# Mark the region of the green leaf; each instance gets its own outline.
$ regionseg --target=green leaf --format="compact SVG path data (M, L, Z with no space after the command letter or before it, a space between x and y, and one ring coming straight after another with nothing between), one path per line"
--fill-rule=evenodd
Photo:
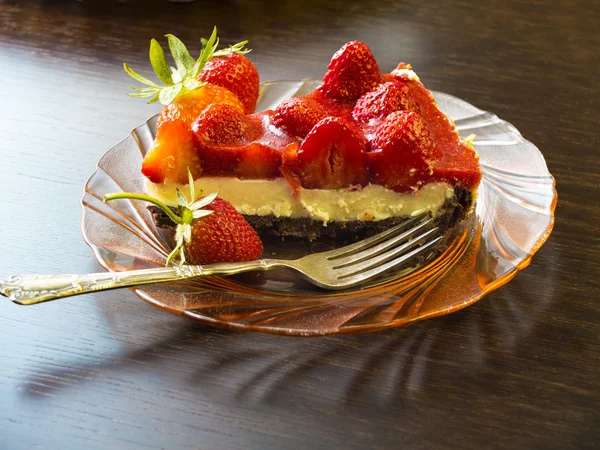
M185 80L184 80L183 84L186 89L190 90L194 90L205 85L207 83L201 82L193 78L189 78Z
M152 66L158 78L164 83L169 86L174 84L171 75L167 61L163 50L159 43L155 39L151 39L149 58Z
M197 211L213 202L217 196L218 196L219 192L215 192L203 197L198 199L193 202L189 207L189 209L193 211Z
M151 92L133 92L126 95L137 98L145 98L154 96L157 93Z
M152 81L138 74L125 63L124 64L124 69L132 78L141 83L152 87L159 88L160 88L160 86Z
M191 56L184 43L175 36L171 34L167 34L166 37L167 37L170 50L178 70L181 74L183 78L192 71L195 63L194 59Z
M192 228L190 224L186 224L184 225L183 226L183 234L184 242L186 243L190 243L192 238Z
M193 212L193 218L196 219L204 217L205 217L215 212L212 210L197 210Z
M249 53L252 49L245 49L244 46L249 42L246 40L235 44L231 46L226 49L224 49L217 51L213 54L213 57L224 56L234 53L245 54Z
M132 97L142 98L151 97L155 96L159 94L161 90L160 88L155 88L151 87L145 88L133 87L131 88L139 92L137 92L129 93L128 95Z
M177 188L176 190L178 199L178 202L180 206L187 207L189 206L189 202L188 200L182 192Z
M182 83L179 83L172 86L166 87L161 90L159 96L159 100L163 105L167 105L171 103L175 97L179 94L183 87Z
M172 75L173 80L175 84L180 83L181 83L183 79L181 73L176 69L172 67L170 67L170 68Z
M197 78L207 61L211 58L215 51L218 45L217 30L215 26L209 39L205 40L203 48L199 58L196 62L191 73L191 78Z
M160 92L161 88L147 87L142 88L133 86L132 89L141 93L148 93L153 95Z
M155 96L147 102L147 104L151 104L155 103L159 100L160 92L157 92Z
M175 238L176 242L178 242L183 238L184 234L184 224L179 224L176 228Z
M191 172L188 165L186 163L186 167L188 178L188 182L190 193L190 202L194 202L196 200L195 189L195 185L192 173Z

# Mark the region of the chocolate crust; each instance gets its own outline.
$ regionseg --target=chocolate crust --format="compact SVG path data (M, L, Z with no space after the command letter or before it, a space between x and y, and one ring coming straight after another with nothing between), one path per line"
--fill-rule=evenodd
M322 222L308 218L289 218L272 216L244 215L246 219L255 230L261 235L269 235L284 238L299 238L310 241L322 238L342 238L352 236L364 237L378 233L394 226L406 220L410 216L404 216L389 218L377 221L351 221L339 222L333 221L324 226ZM461 187L455 187L453 197L445 201L441 208L441 212L436 218L434 223L443 230L452 228L466 217L472 209L473 203L473 196L471 191ZM166 214L157 207L150 204L148 208L151 212L157 226L163 228L172 228L173 224Z

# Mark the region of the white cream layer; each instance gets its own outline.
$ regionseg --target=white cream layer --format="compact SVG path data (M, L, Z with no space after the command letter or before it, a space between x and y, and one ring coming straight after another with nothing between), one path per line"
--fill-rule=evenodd
M430 183L424 186L416 193L398 193L379 185L368 185L360 190L339 190L301 189L298 197L294 197L292 188L284 178L268 180L244 180L226 177L207 177L195 180L196 192L202 191L205 195L219 190L219 196L234 205L239 212L246 215L274 215L278 217L303 218L308 217L322 221L325 225L331 221L349 221L353 220L372 221L399 216L416 215L429 210L434 217L445 201L454 195L453 187L445 183ZM155 184L146 179L145 188L146 193L172 206L177 204L177 188L183 193L189 193L188 185L170 184Z

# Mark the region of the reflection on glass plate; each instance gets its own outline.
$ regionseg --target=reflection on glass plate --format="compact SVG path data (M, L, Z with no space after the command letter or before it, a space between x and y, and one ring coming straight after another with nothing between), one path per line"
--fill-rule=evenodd
M532 256L547 239L552 229L557 198L554 181L539 150L510 124L455 97L442 93L434 93L441 110L453 118L461 135L476 134L475 147L480 157L483 174L475 213L446 237L447 249L430 263L406 275L399 274L381 283L353 290L331 293L309 286L294 274L278 272L256 273L226 278L213 277L177 283L145 286L133 291L154 306L207 323L234 329L292 335L316 335L371 331L400 325L452 312L465 307L507 282L529 263ZM171 244L171 237L155 227L144 203L133 200L123 200L106 204L101 201L105 194L120 191L143 192L143 179L140 169L143 156L152 144L156 128L156 115L136 129L125 139L110 149L99 161L98 167L86 184L83 198L82 233L101 265L108 270L117 271L163 266ZM318 80L263 83L257 111L272 108L283 99L312 92ZM279 257L296 256L307 251L305 242L266 240L265 248ZM318 242L309 251L320 251Z

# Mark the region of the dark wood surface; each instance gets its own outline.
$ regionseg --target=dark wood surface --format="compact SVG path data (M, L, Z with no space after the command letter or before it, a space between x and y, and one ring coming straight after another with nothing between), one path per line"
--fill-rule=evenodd
M240 449L527 448L560 449L599 448L600 415L599 188L600 58L600 5L593 1L411 1L200 1L192 3L134 2L0 1L0 194L0 278L19 273L86 273L101 269L81 237L79 200L84 183L102 153L158 109L125 95L132 83L121 69L123 60L146 72L148 40L172 32L187 42L196 42L217 23L224 44L250 39L253 58L264 80L321 77L332 53L349 39L367 41L386 72L400 60L411 62L429 88L452 93L513 123L540 148L557 180L559 198L555 231L528 268L507 285L462 312L407 327L370 334L302 339L210 329L153 308L126 291L96 294L30 307L19 307L4 299L0 304L0 449L152 449L165 448Z

